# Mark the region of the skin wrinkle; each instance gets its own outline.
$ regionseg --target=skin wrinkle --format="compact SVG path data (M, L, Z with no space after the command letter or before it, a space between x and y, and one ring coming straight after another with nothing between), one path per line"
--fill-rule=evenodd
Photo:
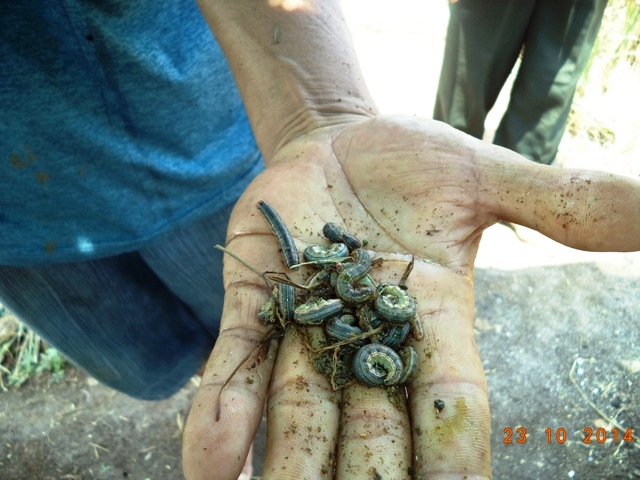
M598 205L597 192L592 199L585 195L580 195L579 188L586 189L591 182L591 174L580 172L567 175L569 179L566 183L562 179L559 183L564 187L562 191L564 200L558 200L559 204L564 202L564 206L557 205L557 212L549 212L552 216L555 214L556 220L563 221L563 226L567 224L567 231L569 228L582 232L580 236L585 237L593 227L593 216L591 206ZM563 240L567 238L569 234L565 229L565 236ZM572 205L567 205L568 201Z
M415 394L415 396L430 396L433 390L442 389L443 387L460 386L459 391L466 391L476 390L482 393L483 395L488 397L488 386L486 382L477 382L470 380L453 381L445 379L437 379L424 382L419 382L415 380L411 383L411 393ZM432 406L427 406L427 408L432 408ZM416 402L420 400L416 398Z
M446 315L445 320L446 324L439 323L437 318L428 324L423 325L424 339L436 344L427 346L431 347L431 355L430 362L436 364L433 366L439 367L443 362L442 360L438 361L441 357L441 350L446 350L449 355L453 352L458 351L460 345L475 345L473 333L473 329L463 328L471 323L471 319L461 319L454 315ZM466 330L466 334L461 337L461 333L456 335L455 343L449 343L450 339L444 336L443 331L451 331L453 326L453 321L457 330ZM445 309L441 315L450 311Z
M279 402L278 397L282 395L286 395L293 391L298 391L303 388L318 392L317 395L323 392L334 395L335 393L329 384L322 385L326 382L318 382L310 380L310 377L297 374L286 380L273 382L269 390L268 399L269 406L273 402ZM286 404L290 402L280 402L279 404ZM298 395L292 396L297 399ZM311 392L305 392L308 394Z
M250 288L243 286L235 287L237 280L229 280L229 286L225 285L225 297L223 309L232 308L240 312L245 312L239 316L244 316L257 319L259 310L269 297L268 294L265 295L266 288L254 287L254 282L249 282ZM239 280L246 286L245 280ZM221 323L221 329L225 327Z
M345 389L341 419L338 459L338 471L348 471L358 478L372 478L372 469L385 478L402 478L411 464L411 445L407 440L411 438L409 418L406 409L398 409L390 401L385 390L355 385ZM347 474L346 478L353 478Z
M331 189L329 186L328 181L330 176L329 173L333 173L333 169L327 170L327 162L322 162L321 166L324 174L323 179L323 189L329 193L329 198L331 201L335 211L339 211L339 204L335 201L334 197L331 193ZM332 143L331 154L336 166L337 166L341 173L343 178L345 177L342 167L333 149L333 141ZM323 216L314 208L314 214L320 218L320 227L329 222L330 221L335 221L336 217L326 221ZM352 196L353 200L348 203L358 203L357 198L352 191ZM312 242L303 242L305 248L312 244ZM321 232L323 228L319 228L318 231ZM344 216L340 214L340 218L344 218Z
M307 400L305 401L300 401L295 398L279 400L273 400L270 396L269 401L269 408L272 408L276 406L280 408L284 407L305 408L310 412L315 412L317 408L321 408L324 405L331 405L333 408L335 405L335 401L328 399L319 399L316 401Z
M228 456L236 456L245 459L251 441L260 424L253 419L248 422L241 420L242 425L237 425L239 419L244 419L244 415L237 415L247 408L246 404L258 404L263 402L264 392L269 383L272 370L271 365L276 356L278 348L277 342L272 341L269 346L269 350L265 358L253 372L261 372L260 377L262 381L251 384L241 380L244 376L240 375L241 370L237 371L238 376L231 379L220 395L220 418L216 422L214 415L215 409L207 408L197 427L185 432L183 443L204 445L212 451L223 449L228 450ZM196 397L192 411L195 407L206 406L210 407L216 404L218 393L223 386L230 368L235 368L235 365L228 365L225 359L217 370L218 374L213 376L206 371L199 392L204 393ZM243 460L236 463L216 467L221 475L228 469L233 471L241 469ZM229 337L218 342L218 345L228 344ZM219 435L211 437L211 431L216 431ZM236 424L235 428L226 427ZM234 445L241 445L240 450ZM215 378L221 382L211 381ZM211 361L215 360L212 355Z
M400 251L411 251L407 247L400 242L383 226L375 215L374 216L368 207L362 202L358 201L359 204L365 213L378 227L381 231L397 245L402 248L394 249ZM360 198L356 193L354 187L349 178L348 174L344 171L344 177L352 195L357 200ZM335 137L332 142L332 147L333 155L337 160L339 165L342 167L342 163L335 152L335 145L339 138L343 132L339 132L341 133ZM347 145L347 149L344 154L344 158L348 158L352 143L355 141L356 135L352 135Z
M278 401L277 406L285 406L306 407L311 407L308 409L316 408L319 402L314 401L305 399L290 399L292 400ZM333 403L327 400L323 403Z
M449 187L459 188L465 193L464 197L470 202L465 201L461 205L459 195L451 195L450 200L446 204L453 207L459 207L463 205L468 207L476 205L480 202L477 197L468 193L464 188L460 187L451 179L451 183L446 183L438 186L438 188ZM410 251L409 247L398 240L391 230L386 228L376 215L372 213L371 209L361 203L364 210L371 219L375 222L385 235L393 241L399 248L393 247L397 250L402 251ZM452 270L465 275L469 270L468 263L463 267L463 272L457 271L456 267L460 268L462 265L452 258L462 257L457 253L451 256L452 260L448 262L444 262L440 260L436 262ZM467 247L464 242L449 240L451 241L441 243L441 245L455 245L460 252ZM348 158L352 142L354 142L357 135L352 135L348 142L346 151L344 156ZM349 180L348 176L345 172L345 177L352 193L356 194L356 190ZM478 175L477 165L474 165L474 169L475 175ZM332 146L337 142L339 136L333 140ZM443 167L447 169L451 167L445 164ZM438 243L431 243L432 246ZM476 227L475 231L481 227ZM473 242L474 238L469 240ZM473 231L469 236L473 235ZM449 248L445 246L445 249Z
M438 433L428 436L429 440L425 446L427 449L432 448L436 449L449 448L455 449L460 437L458 436L463 435L468 438L480 437L480 428L471 428L467 424L465 429L453 433L448 433L449 438L442 440L438 439ZM456 463L464 465L458 467L459 471L464 472L468 472L472 469L466 465L469 458L485 456L482 453L485 449L478 444L471 442L466 445L470 448L463 451L455 450ZM452 468L448 470L455 472L457 468ZM436 458L442 454L435 454ZM442 424L437 426L444 428ZM447 418L442 423L446 423ZM451 421L456 421L454 417ZM424 469L427 471L432 472L428 469Z
M472 149L472 154L469 156L465 171L470 174L473 181L465 183L465 193L467 193L467 197L471 199L470 206L472 211L479 212L484 210L480 207L485 203L481 200L483 187L482 178L483 176L478 165L476 156L477 151ZM483 223L487 228L498 221L497 215L488 212L483 215L490 218ZM475 182L475 188L470 192L466 191L470 183L473 185Z
M452 284L462 280L465 284L461 287L456 284L456 287L468 289L467 295L473 295L473 283L471 279L462 273L456 270L454 270L442 265L438 264L436 265L444 268L446 273L451 273L455 276L448 278L444 275L439 275L440 281L439 283L447 282ZM409 288L421 288L425 290L426 286L417 284L418 280L414 277L412 278L413 273L419 271L417 267L420 263L416 262L414 266L414 272L410 275L407 283ZM439 294L440 297L440 303L439 307L436 311L440 314L444 311L449 311L447 310L443 310L443 305L445 304L445 300L450 298L451 302L455 302L455 297L448 296L446 291ZM434 275L426 271L421 273L427 281L427 285L431 287L435 285L434 281L429 281ZM417 306L418 311L420 315L428 315L435 312L432 311L421 313L426 308L423 303ZM430 295L429 301L431 305L434 300ZM425 265L430 265L427 261ZM422 261L421 259L415 259L417 260Z
M482 380L474 381L468 374L459 376L453 376L448 368L444 373L434 376L433 374L435 370L427 368L426 371L429 376L429 380L422 380L414 379L411 384L412 391L418 392L427 392L432 389L435 385L474 385L479 389L487 391L488 387L487 388L486 378L483 377ZM419 368L423 367L427 360L422 360ZM433 354L430 360L433 359Z
M419 479L440 480L462 480L460 479L469 480L491 480L491 476L473 475L469 475L468 471L462 469L457 472L432 471L428 471L428 477L416 477Z
M233 326L220 331L219 338L221 337L225 338L230 337L247 341L248 342L260 343L264 336L268 328L256 328L245 325L239 326ZM254 335L242 335L236 332L244 332L248 334L256 334Z
M225 422L235 426L228 429L229 431L223 433L218 442L206 442L199 439L199 444L203 450L217 452L222 455L226 461L221 464L206 461L202 467L209 472L214 471L220 475L228 475L232 471L240 471L244 462L243 458L246 457L249 450L244 451L244 457L238 455L234 455L237 450L230 448L237 444L243 444L243 435L238 435L237 431L242 431L241 426L236 422ZM220 423L224 420L232 419L233 417L225 418L221 418ZM237 474L233 476L237 479Z
M467 241L464 245L468 250L473 251L472 258L465 262L459 262L457 265L462 269L461 273L473 284L474 278L474 259L475 259L483 231L487 228L496 223L496 220L487 220L482 224L475 228L469 235Z
M281 150L283 148L295 138L299 135L299 131L307 131L310 125L316 125L317 120L311 116L307 110L300 110L302 111L292 112L287 116L289 117L284 123L283 127L288 133L285 135L281 135L281 139L279 143L275 145L275 151Z
M322 180L322 190L329 192L331 190L328 183L329 175L327 169L326 162L322 162L321 167L324 174ZM319 226L321 227L325 224L330 221L334 221L336 219L332 218L331 220L325 220L323 216L318 210L317 203L312 206L314 215L319 218ZM338 206L335 201L332 195L329 195L329 199L330 199L335 210L338 210ZM339 163L332 149L332 158L335 160L336 166L337 164L342 172L342 167ZM301 240L301 243L303 243L305 248L314 243L308 242ZM323 230L321 228L317 231L321 232Z
M389 229L385 228L375 215L373 214L369 208L368 208L363 204L361 205L369 217L389 239L398 246L395 250L402 251L406 252L411 250L394 236ZM350 184L350 186L353 192L353 188Z
M242 379L236 379L237 373L232 380L225 384L225 381L215 382L209 381L201 385L201 388L206 388L210 387L216 389L224 388L220 397L221 411L220 422L224 416L225 412L228 408L229 403L225 403L225 399L234 399L238 397L246 398L246 393L250 393L255 399L260 400L261 398L260 387L251 388L251 384L247 383L244 378ZM236 395L232 394L236 391Z
M237 293L244 293L248 291L252 291L260 293L268 292L265 283L255 283L251 281L247 280L231 280L226 287L228 293L231 289L235 289ZM235 258L231 260L236 261Z
M588 212L589 219L589 223L590 227L595 227L595 224L601 221L606 221L607 217L606 213L606 209L604 206L605 198L594 198L593 202L591 203L592 207ZM586 227L585 230L589 230Z
M388 415L364 415L357 417L350 414L349 418L344 420L341 428L342 432L340 436L342 442L354 439L363 440L362 433L357 433L356 430L366 430L366 441L385 439L384 438L403 440L404 436L404 432L396 432L403 429L404 424L399 425L397 421L390 419Z
M473 429L466 425L465 429L454 434L446 433L446 437L443 441L436 440L437 434L430 434L425 431L422 435L427 441L420 446L420 451L425 453L418 458L417 478L423 475L430 479L439 477L433 472L458 472L462 475L476 475L489 474L491 470L485 467L485 459L490 458L490 445L481 441L483 434L481 425L475 425ZM477 443L474 439L480 439Z
M479 208L482 204L480 198L483 187L482 178L483 176L481 170L478 165L476 156L477 150L471 148L471 154L468 158L468 162L470 167L468 170L472 177L475 182L476 186L473 197L474 201L473 203L475 211L483 211Z
M367 216L375 221L379 227L381 227L377 221L370 213L365 206L359 199L350 181L348 176L344 170L344 166L336 152L336 142L342 134L342 131L333 136L331 143L331 155L339 169L341 175L349 189L350 195L350 201L348 202L342 201L342 203L347 203L353 217L357 214L353 211L358 207ZM346 220L346 215L342 212L345 210L340 207L340 202L336 202L334 195L330 193L330 197L336 211L340 213L340 217ZM345 157L348 157L348 152L353 141L353 136L349 141L345 155ZM359 232L348 232L357 236L359 236Z
M264 385L258 382L251 384L245 382L231 381L223 391L220 397L220 418L216 421L214 418L214 410L215 405L210 405L203 402L194 402L192 408L197 407L206 406L206 421L198 425L199 429L190 432L192 435L208 437L211 427L218 428L222 435L233 437L237 434L233 431L228 431L223 425L226 423L236 423L239 419L235 412L243 408L237 400L240 399L244 403L248 402L253 403L255 399L260 399L262 395L259 391L264 388ZM218 397L218 392L225 382L225 380L221 375L213 378L219 378L221 382L206 380L200 385L200 391L211 391L215 393L214 398L216 401ZM269 377L268 371L265 377L268 383ZM249 398L245 393L250 393Z
M306 351L299 338L290 333L283 340L283 355L277 359L274 372L276 382L272 383L268 396L268 422L275 440L267 444L267 454L264 468L265 478L328 478L329 468L326 472L321 472L321 465L331 466L337 437L338 395L329 388L324 388L325 380L316 373L308 362ZM312 398L318 407L311 409L304 407L305 414L300 415L298 401L301 397ZM280 389L276 383L279 379L286 379ZM307 451L300 448L303 444L311 449ZM295 456L295 452L304 452Z

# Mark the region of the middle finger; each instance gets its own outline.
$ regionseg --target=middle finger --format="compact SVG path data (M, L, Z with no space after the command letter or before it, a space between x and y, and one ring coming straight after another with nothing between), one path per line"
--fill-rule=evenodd
M333 475L340 403L340 393L334 391L329 381L315 369L310 352L305 344L306 338L302 329L289 328L281 342L269 392L267 418L268 423L267 444L263 474L265 479L332 479Z
M411 478L411 430L405 402L404 386L393 389L370 387L357 384L346 389L344 393L337 467L337 478L342 480L356 478L391 478L400 480Z

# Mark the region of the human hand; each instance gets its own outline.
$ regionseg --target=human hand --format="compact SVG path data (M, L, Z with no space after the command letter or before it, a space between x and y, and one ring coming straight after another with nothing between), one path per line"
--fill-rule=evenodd
M415 266L406 284L417 301L419 318L425 333L422 340L411 340L420 358L419 374L409 386L406 410L389 401L386 390L355 385L334 393L328 380L315 369L301 336L289 329L278 347L273 340L264 348L257 346L269 329L257 320L257 312L269 296L262 279L231 258L225 258L226 293L221 333L208 364L186 426L184 448L184 467L187 478L237 479L267 402L268 436L263 478L458 478L488 478L491 474L489 443L490 423L486 384L473 333L473 263L482 231L500 218L530 226L567 245L587 249L640 249L640 184L631 180L593 172L566 170L536 165L513 153L472 139L440 123L415 119L379 117L371 120L319 129L295 139L277 152L266 171L252 183L236 206L230 222L227 248L261 271L285 271L274 236L255 206L262 199L274 206L291 231L299 250L317 241L324 224L330 221L345 225L350 233L367 240L374 256L385 258L378 280L399 278L406 265L408 253L416 256ZM247 355L250 359L235 373L220 395L219 413L216 408L221 387ZM433 406L436 398L446 402L441 413ZM613 229L620 233L614 237L608 234Z

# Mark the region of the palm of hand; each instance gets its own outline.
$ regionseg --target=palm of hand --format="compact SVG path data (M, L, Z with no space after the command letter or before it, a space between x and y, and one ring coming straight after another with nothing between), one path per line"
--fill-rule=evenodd
M409 388L408 411L394 407L385 390L354 386L335 393L326 378L316 372L300 336L288 333L278 347L273 342L268 354L261 348L234 376L221 395L219 422L214 419L218 393L225 380L268 330L257 321L257 312L268 296L261 279L231 258L225 262L226 298L221 333L208 366L190 418L185 439L185 472L206 472L215 464L216 478L234 478L242 467L243 456L260 421L264 396L268 396L268 443L264 471L265 478L333 478L335 464L335 478L403 478L460 473L490 477L489 450L489 415L485 381L473 334L473 263L481 231L496 220L495 216L479 213L476 198L481 186L464 137L436 123L378 119L347 126L326 128L292 142L282 149L266 171L252 183L236 206L229 227L228 248L261 271L286 271L278 254L277 242L254 205L260 200L267 200L280 214L301 249L311 243L319 243L323 224L330 221L346 225L350 232L369 241L368 248L387 259L380 272L387 279L400 278L408 258L392 254L414 254L417 262L407 284L417 303L425 338L412 342L420 358L420 372ZM436 399L444 400L446 407L441 412L433 406Z

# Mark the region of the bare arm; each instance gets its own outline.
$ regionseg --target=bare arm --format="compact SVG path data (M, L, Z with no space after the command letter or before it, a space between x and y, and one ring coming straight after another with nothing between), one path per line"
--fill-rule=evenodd
M199 6L225 53L241 93L257 141L268 165L276 151L293 138L319 127L340 124L375 115L377 111L363 80L353 46L338 2L334 0L198 0Z

